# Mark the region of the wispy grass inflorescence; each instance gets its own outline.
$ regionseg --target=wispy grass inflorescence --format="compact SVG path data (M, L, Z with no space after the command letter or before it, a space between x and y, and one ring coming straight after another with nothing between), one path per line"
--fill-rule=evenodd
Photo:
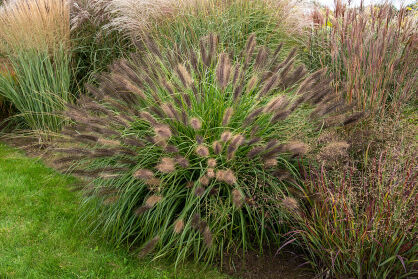
M386 114L392 115L400 112L404 104L416 95L417 87L417 75L418 61L416 53L418 32L416 17L408 15L409 11L403 6L398 12L389 1L381 5L372 5L361 8L350 8L344 1L335 0L336 9L332 12L326 9L323 16L320 10L314 10L313 15L313 29L308 43L309 53L308 57L309 61L308 65L313 69L328 66L335 84L336 92L359 109L370 112L370 116L377 117L384 119Z
M229 249L241 248L245 250L278 244L281 228L278 220L283 209L278 206L261 205L256 201L286 196L285 175L277 181L277 168L294 174L294 167L308 149L300 142L289 142L283 132L292 125L288 116L300 109L299 104L305 103L303 110L311 111L328 99L326 77L323 72L303 77L309 81L284 85L283 81L296 70L289 63L296 53L292 53L283 61L266 48L258 49L255 36L248 38L247 49L236 61L225 54L229 52L219 42L218 36L211 34L202 39L200 52L190 55L194 50L164 53L158 49L115 63L112 73L104 75L98 88L88 87L94 98L84 98L80 107L69 106L66 114L76 124L64 131L66 148L55 150L63 155L57 163L69 165L75 175L78 170L89 171L90 187L99 189L118 188L118 202L106 205L106 211L99 205L109 197L94 194L90 199L100 199L94 211L99 214L97 222L111 239L119 243L126 241L143 245L147 240L159 237L158 245L154 251L156 255L174 255L177 263L191 255L209 261ZM119 167L113 171L117 176L105 178L93 174L105 167ZM326 114L316 117L305 117L315 126L321 127L323 118L339 115L337 110L332 115ZM267 89L265 85L271 81L262 77L272 73L278 80ZM241 69L240 77L233 83L232 69ZM71 142L77 147L78 154L68 147ZM135 74L127 74L126 67L135 69ZM352 117L347 112L342 118ZM265 218L266 211L271 217ZM250 241L250 236L258 236ZM240 88L240 94L234 93Z
M51 51L60 49L63 45L68 48L70 37L70 14L69 1L61 0L34 0L30 1L22 0L17 0L13 1L8 1L0 6L0 53L5 54L15 54L23 50L44 50L46 49Z
M319 272L327 272L332 277L338 278L347 276L354 278L393 278L408 277L416 273L417 250L416 239L417 202L417 175L416 162L410 160L404 164L394 164L384 152L379 157L370 159L370 164L362 170L347 170L338 179L324 168L318 169L309 168L309 173L305 172L305 181L303 185L303 198L297 211L293 210L298 203L292 200L283 201L283 206L288 207L293 223L294 239L304 249L311 264ZM333 144L343 147L343 143Z

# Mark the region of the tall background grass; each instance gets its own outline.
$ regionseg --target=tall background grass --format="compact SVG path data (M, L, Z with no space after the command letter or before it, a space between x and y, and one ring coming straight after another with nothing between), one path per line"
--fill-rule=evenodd
M68 102L72 102L73 98L69 90L71 79L70 59L65 49L54 51L52 55L45 50L28 50L17 53L9 58L9 62L13 69L13 75L0 76L0 94L12 103L18 114L13 116L15 121L23 120L25 126L21 127L41 131L60 131L64 119L59 115Z
M29 1L20 0L8 2L0 7L0 52L5 58L3 63L9 66L6 74L0 75L0 95L12 104L17 113L14 118L22 120L23 127L41 131L60 131L62 119L59 114L65 103L73 101L70 91L71 74L70 63L71 63L70 38L69 5L67 1L59 0L41 0Z
M351 8L337 0L333 11L326 9L314 11L312 32L307 45L308 51L305 62L310 68L328 67L330 73L334 75L335 90L348 101L354 104L359 108L372 114L378 114L382 119L387 113L394 114L399 114L405 104L412 99L416 99L416 92L418 88L417 76L418 62L417 19L408 15L408 10L404 8L397 10L389 4L357 8Z

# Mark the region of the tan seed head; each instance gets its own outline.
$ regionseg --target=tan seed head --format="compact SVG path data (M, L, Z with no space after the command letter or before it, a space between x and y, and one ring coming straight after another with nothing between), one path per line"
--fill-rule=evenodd
M199 145L196 149L196 154L202 157L208 157L209 155L209 150L206 146L202 145Z
M170 173L174 171L175 171L175 160L174 162L173 158L165 157L161 159L161 161L156 167L160 172L165 173Z

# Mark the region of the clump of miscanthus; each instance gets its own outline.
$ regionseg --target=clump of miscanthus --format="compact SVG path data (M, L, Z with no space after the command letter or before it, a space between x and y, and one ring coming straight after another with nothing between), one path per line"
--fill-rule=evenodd
M285 60L278 59L280 48L272 51L264 47L257 47L255 35L248 37L246 49L234 62L230 55L219 43L216 35L211 34L202 39L198 53L192 49L182 53L170 51L163 54L151 39L145 40L149 51L132 55L131 60L120 60L112 66L111 72L100 77L99 87L87 86L92 97L82 96L78 106L69 106L65 114L75 122L63 131L62 146L54 150L61 155L56 162L62 168L85 179L87 199L97 201L89 207L96 217L96 224L114 241L143 247L139 255L144 256L146 251L153 251L155 256L174 256L177 264L192 255L198 260L209 262L224 252L239 249L243 251L278 244L282 230L280 223L282 208L277 206L277 200L287 196L285 181L301 156L310 149L302 142L288 141L283 131L290 115L303 104L305 110L312 111L311 116L297 121L310 121L319 127L351 123L360 116L350 112L337 122L329 120L350 110L332 94L323 70L307 76L303 66L294 67L296 50L292 51Z

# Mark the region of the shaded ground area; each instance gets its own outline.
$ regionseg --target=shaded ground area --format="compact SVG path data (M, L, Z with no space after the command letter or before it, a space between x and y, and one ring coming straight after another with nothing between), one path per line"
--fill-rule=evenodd
M303 278L305 279L314 277L304 266L300 258L289 252L283 252L280 256L276 256L273 254L265 254L261 255L256 253L250 253L245 256L245 258L234 256L228 256L224 261L222 270L226 273L240 278L253 279L296 279Z

